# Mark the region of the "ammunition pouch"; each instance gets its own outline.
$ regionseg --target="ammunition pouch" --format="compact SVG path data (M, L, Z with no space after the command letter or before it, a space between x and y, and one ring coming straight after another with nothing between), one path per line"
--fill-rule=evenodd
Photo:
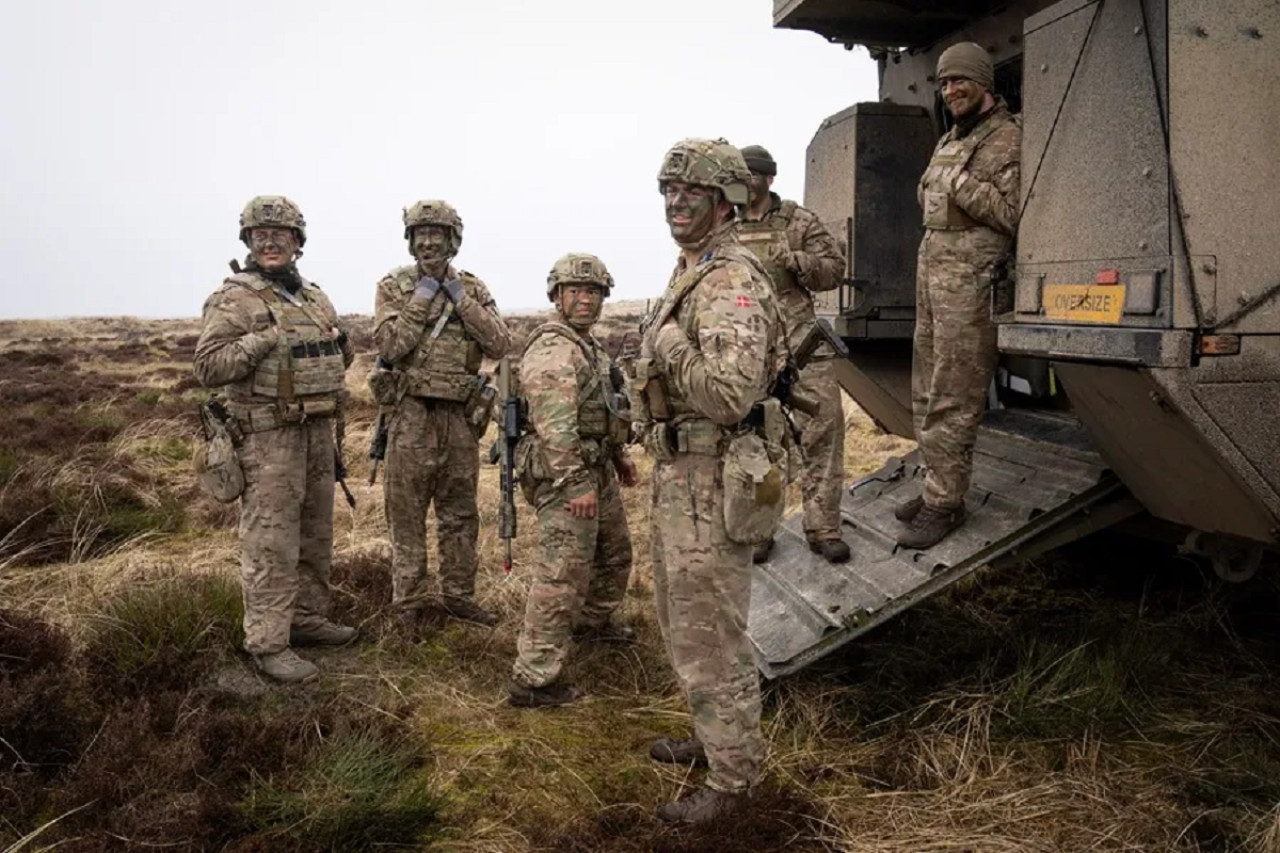
M672 416L668 395L660 372L651 358L639 358L634 361L633 366L634 372L628 388L628 395L631 405L631 409L640 421L668 421Z
M923 192L924 212L923 226L928 230L963 230L980 227L980 223L964 212L954 201L949 192L927 191Z
M473 391L477 378L474 374L462 373L443 373L416 368L405 371L406 381L405 393L411 396L438 399L456 402L466 402Z
M243 433L235 419L215 400L200 407L199 414L202 426L203 438L193 456L193 469L202 490L218 503L229 503L235 501L243 494L245 487L243 470L236 447L243 439Z

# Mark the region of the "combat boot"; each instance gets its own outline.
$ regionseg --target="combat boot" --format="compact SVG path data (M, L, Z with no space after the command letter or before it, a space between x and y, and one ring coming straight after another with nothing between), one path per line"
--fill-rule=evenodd
M677 801L664 804L657 809L657 816L663 823L685 823L694 824L706 822L728 814L746 805L751 796L746 791L734 793L720 791L707 787L701 787L681 797Z
M753 546L752 559L753 564L762 564L768 560L776 542L772 536L766 541Z
M839 537L819 540L809 540L809 547L811 551L821 554L824 559L831 563L846 563L850 558L851 554L849 546Z
M962 525L965 519L965 508L961 506L951 509L936 508L925 505L911 522L906 531L898 536L898 544L906 548L925 549L932 547L953 531Z
M574 640L580 643L606 643L629 644L636 642L636 632L629 626L610 620L599 626L577 626L573 628L572 635Z
M649 752L651 759L664 763L679 764L695 766L707 766L708 762L703 744L696 737L685 739L673 739L663 737L652 742Z
M442 599L442 607L446 614L456 619L488 627L494 627L499 620L496 614L483 608L470 598L445 595Z
M316 645L321 646L343 646L355 640L358 635L358 630L354 627L337 624L326 620L321 625L310 628L290 627L290 646Z
M895 518L899 521L905 523L911 522L919 513L924 506L924 500L922 496L918 496L897 506L893 512Z
M298 656L292 649L287 648L279 652L253 656L257 667L266 675L282 683L293 684L307 681L315 677L319 670L315 665Z
M538 687L525 687L513 681L508 686L508 701L512 706L522 708L556 707L570 704L581 697L581 692L572 685L564 683L554 683Z

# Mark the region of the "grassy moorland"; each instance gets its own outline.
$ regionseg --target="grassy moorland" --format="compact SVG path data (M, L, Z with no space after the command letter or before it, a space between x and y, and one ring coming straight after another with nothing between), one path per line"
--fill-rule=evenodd
M388 611L389 583L380 490L365 487L367 444L375 412L363 383L370 363L367 319L351 318L361 358L348 376L353 398L347 456L359 508L336 504L335 616L363 630L353 647L311 654L323 676L300 689L263 683L238 648L235 509L212 504L195 489L189 471L199 390L189 372L196 324L122 319L0 324L0 850L453 851L464 853L699 851L1065 851L1280 851L1280 615L1270 579L1225 588L1189 560L1117 537L1101 537L1042 560L979 574L812 668L764 689L769 778L750 812L729 823L692 830L659 827L652 809L698 776L646 760L651 737L688 732L688 719L663 653L651 605L645 483L626 497L638 559L624 615L641 633L637 647L584 648L572 673L591 698L566 709L532 712L507 708L504 693L537 537L523 503L515 572L504 577L495 529L497 471L482 468L479 597L504 616L496 631L440 621L409 637ZM909 447L881 434L851 405L846 462L851 478ZM607 337L615 342L635 315L614 314Z

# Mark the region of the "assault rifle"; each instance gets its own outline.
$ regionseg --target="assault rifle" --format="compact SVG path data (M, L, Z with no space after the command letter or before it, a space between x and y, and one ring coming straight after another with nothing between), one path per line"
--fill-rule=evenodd
M369 456L372 463L368 484L371 486L375 484L379 466L385 458L388 440L389 424L389 414L385 406L379 411L371 441ZM390 364L380 356L375 361L375 369L388 371L392 369Z
M814 323L796 348L787 366L778 377L774 387L774 396L786 405L812 416L817 415L820 407L819 402L799 391L798 386L800 371L819 358L818 353L823 344L827 344L838 358L848 358L849 352L844 342L824 319L815 319Z
M512 566L512 542L517 532L516 508L514 495L515 483L515 456L516 446L521 436L520 400L515 391L515 384L512 380L510 358L505 356L499 363L498 392L501 402L500 429L498 439L491 448L489 457L491 462L501 462L500 475L501 501L499 515L499 537L504 540L504 571L510 573Z

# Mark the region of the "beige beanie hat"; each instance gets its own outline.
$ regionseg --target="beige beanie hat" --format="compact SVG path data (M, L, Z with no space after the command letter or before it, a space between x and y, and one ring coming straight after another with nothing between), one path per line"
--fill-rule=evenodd
M937 66L937 80L949 77L962 77L973 81L989 91L994 90L994 67L988 52L978 44L971 42L963 42L948 47L939 58Z

